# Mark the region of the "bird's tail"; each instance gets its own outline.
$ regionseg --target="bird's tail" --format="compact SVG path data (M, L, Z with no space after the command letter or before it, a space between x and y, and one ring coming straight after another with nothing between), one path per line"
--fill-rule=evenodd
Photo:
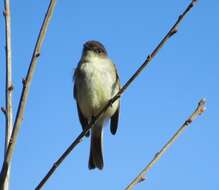
M103 160L102 143L102 126L104 125L96 125L92 128L91 139L90 150L89 163L88 165L89 169L95 169L96 167L101 170L102 169L103 169L104 164Z

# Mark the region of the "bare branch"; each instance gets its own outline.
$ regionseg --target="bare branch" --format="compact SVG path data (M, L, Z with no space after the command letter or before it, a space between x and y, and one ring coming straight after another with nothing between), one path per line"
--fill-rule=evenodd
M17 113L15 120L13 131L11 136L6 155L1 172L0 187L1 190L2 186L2 185L5 179L5 174L7 171L9 164L11 161L18 133L20 128L24 113L28 95L30 86L35 69L37 61L38 56L39 57L41 49L46 33L50 19L52 16L53 12L56 2L56 0L50 0L50 3L46 14L43 23L41 27L32 57L28 71L25 80L24 79L25 83L23 81L23 87L21 96Z
M193 121L194 120L201 114L205 111L205 106L206 102L205 99L201 99L198 104L197 108L196 109L191 115L177 131L169 140L158 153L156 153L154 157L148 164L138 175L125 189L125 190L129 190L133 189L134 186L139 183L143 181L144 179L144 177L147 173L153 166L161 157L182 133Z
M6 109L4 113L5 113L5 155L4 155L6 158L6 154L9 142L13 128L13 119L12 100L12 94L13 90L12 79L12 66L11 47L11 25L10 6L10 0L4 0L4 5L5 11L4 9L5 25L5 40L6 46L5 50L6 54L6 70L5 97L5 107ZM4 190L8 190L9 188L10 167L10 165L9 164L9 168L6 174L6 178L4 184L3 183L4 189Z
M92 120L89 125L87 129L81 132L79 135L65 151L60 157L53 165L45 176L37 186L34 190L40 190L47 181L49 178L63 161L70 153L81 141L82 139L88 131L90 129L94 126L96 122L101 116L108 108L111 105L121 96L128 87L142 71L148 64L158 52L169 38L175 34L177 30L177 28L179 24L187 13L188 13L193 6L195 1L193 0L188 6L186 9L173 26L166 35L161 41L158 45L153 51L147 58L145 61L133 75L125 84L120 90L106 105Z
M5 22L6 46L6 73L5 98L6 98L5 105L7 111L6 124L6 129L5 148L5 154L6 154L8 143L8 142L10 139L11 134L13 127L13 122L12 103L12 93L13 89L12 80L12 72L11 45L11 27L10 8L10 2L9 0L5 0L4 3L5 9L4 14L5 18Z

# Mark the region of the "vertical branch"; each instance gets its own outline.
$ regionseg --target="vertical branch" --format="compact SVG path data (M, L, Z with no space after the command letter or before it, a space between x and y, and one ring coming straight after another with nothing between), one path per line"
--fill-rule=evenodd
M52 16L54 8L55 8L56 0L50 0L50 3L48 8L42 25L38 36L34 51L33 52L31 60L27 74L25 78L22 82L23 82L22 94L21 95L17 112L15 120L14 126L8 147L1 172L0 179L0 190L4 190L2 186L5 180L6 174L11 161L14 150L17 137L21 126L21 122L22 122L26 104L29 92L30 86L35 69L37 61L40 55L41 48L45 37L49 22Z
M11 49L11 26L10 7L10 0L4 0L4 5L5 29L5 35L6 45L5 49L6 53L6 75L5 94L5 106L6 110L5 115L5 158L9 142L13 128L13 120L12 101L12 93L13 89L12 80L12 68ZM4 185L4 190L8 190L9 188L10 164L9 167L9 168L6 174L6 179Z
M13 88L12 81L12 77L11 50L11 30L10 7L10 2L9 0L5 0L5 9L4 13L5 19L5 25L6 43L6 89L5 93L6 91L5 97L6 95L6 105L5 103L6 111L6 129L5 148L5 153L6 155L7 148L10 138L13 127L13 121L12 102L12 94Z

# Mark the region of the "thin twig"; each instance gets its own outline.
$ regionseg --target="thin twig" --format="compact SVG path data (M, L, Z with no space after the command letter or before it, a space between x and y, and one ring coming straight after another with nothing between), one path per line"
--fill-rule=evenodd
M10 140L6 155L1 172L0 186L1 186L5 179L5 173L7 172L8 166L11 161L14 150L15 145L18 133L20 128L24 113L28 95L30 86L35 69L38 57L39 57L42 45L43 42L45 37L49 22L52 16L53 12L56 2L56 0L50 0L50 3L42 25L38 37L29 67L26 77L23 81L23 86L22 93L20 98L19 105L16 116L13 131Z
M158 45L153 51L147 58L145 61L133 75L125 84L120 90L106 105L92 120L88 128L80 133L79 135L65 151L53 165L48 172L34 190L40 190L47 181L49 178L63 161L70 153L81 141L81 140L85 135L88 131L90 129L94 126L96 122L101 116L108 108L111 105L121 96L128 87L142 71L148 64L152 59L158 52L168 39L174 35L177 31L177 27L184 17L190 10L194 5L194 0L188 5L188 6L182 15L181 14L176 22L166 35L161 41Z
M5 49L6 57L6 70L5 97L5 108L6 106L5 115L5 151L4 155L6 158L6 154L9 142L13 128L13 120L12 101L12 94L13 90L12 79L12 69L11 42L11 25L10 6L10 0L4 0L4 5L5 11L4 9L5 25L5 40L6 45ZM8 190L9 188L10 167L10 164L8 170L6 174L6 178L3 187L4 185L4 190Z
M197 108L196 109L191 115L177 131L169 140L162 148L158 153L156 153L154 157L148 164L138 175L125 189L125 190L129 190L133 189L134 186L139 183L143 181L144 179L144 177L147 173L153 166L161 157L175 141L182 133L193 121L194 120L201 114L205 111L205 107L206 101L203 99L201 99L198 104Z

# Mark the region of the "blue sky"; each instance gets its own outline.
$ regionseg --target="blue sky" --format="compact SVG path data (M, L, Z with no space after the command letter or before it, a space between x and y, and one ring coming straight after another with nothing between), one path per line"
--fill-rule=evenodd
M218 79L219 66L218 49L219 40L218 13L219 3L215 0L210 2L200 0L180 26L178 33L172 37L142 74L136 80L122 97L121 102L121 114L117 136L112 136L109 131L109 126L105 126L104 141L104 155L105 165L103 171L89 171L87 167L89 148L89 140L85 139L68 157L49 180L44 189L48 190L61 189L123 189L152 158L156 153L178 128L195 108L200 98L205 97L208 103L206 112L193 123L152 169L148 174L146 181L136 186L135 190L152 189L196 189L203 190L208 189L215 190L219 188L218 173L219 168L218 137L219 132L218 111L219 100ZM11 189L33 189L38 183L55 161L81 131L75 104L72 93L72 74L81 56L82 44L87 40L93 39L101 41L107 49L118 70L122 84L131 76L166 33L190 1L179 1L173 0L161 1L118 1L114 0L105 2L99 0L87 1L65 1L58 1L45 41L33 80L21 130L18 138L12 166ZM15 87L13 100L14 104L14 115L17 108L22 86L21 80L26 74L36 39L49 1L40 2L24 0L20 2L16 1L11 1L12 27L13 69L13 82ZM4 59L4 20L1 16L0 21L1 25L0 88L0 105L4 105ZM4 132L4 116L0 114L0 154L3 155ZM2 1L0 9L4 10Z

